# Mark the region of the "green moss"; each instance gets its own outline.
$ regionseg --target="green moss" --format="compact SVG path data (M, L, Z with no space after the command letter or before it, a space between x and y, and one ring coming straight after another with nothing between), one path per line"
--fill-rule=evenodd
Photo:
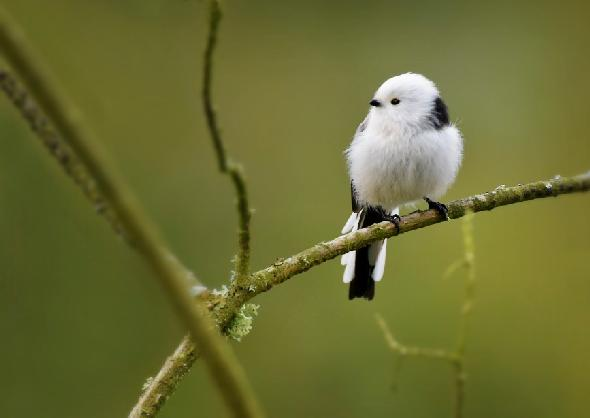
M249 334L252 329L253 320L258 314L259 305L248 303L241 306L239 312L235 315L227 329L226 334L231 338L239 342L245 336Z

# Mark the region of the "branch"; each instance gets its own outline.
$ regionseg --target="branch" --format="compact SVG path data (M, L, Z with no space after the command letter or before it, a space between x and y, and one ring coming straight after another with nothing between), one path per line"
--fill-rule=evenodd
M96 191L116 215L120 229L126 238L143 257L144 261L152 268L199 347L211 374L235 415L253 417L261 414L242 369L234 355L215 330L203 305L195 303L189 293L187 283L187 271L163 245L154 228L132 196L126 185L110 166L90 131L85 128L78 113L61 93L40 63L36 59L22 33L0 9L0 49L4 57L21 77L28 89L60 133L78 159L78 163L85 167L85 173L92 177Z
M96 183L87 168L73 152L70 146L62 140L58 134L49 123L37 105L24 89L10 73L0 69L0 87L9 99L27 122L34 133L38 136L42 143L55 158L65 171L80 188L97 212L104 217L116 233L126 239L120 220L110 205L104 198L98 189Z
M250 222L251 212L249 207L246 183L240 166L232 161L228 156L223 142L214 107L213 108L211 91L213 68L213 56L217 43L217 34L222 16L222 12L218 0L211 0L209 12L209 26L208 35L204 57L204 64L202 97L207 124L214 147L220 172L230 175L234 187L237 199L237 207L239 219L238 246L238 253L235 260L236 278L239 280L248 275L249 271L250 247Z
M398 235L395 227L390 222L384 222L339 237L327 242L323 242L285 259L279 259L272 265L250 275L239 285L232 285L226 295L203 295L219 327L222 331L231 326L232 319L244 303L256 296L287 280L335 257L363 247L373 242ZM488 211L499 207L531 200L590 190L590 171L584 174L568 178L556 177L550 180L509 187L501 186L490 192L468 197L451 202L447 205L451 219L458 219L470 212ZM185 339L177 349L178 355L190 357L190 362L184 363L182 369L176 370L173 366L168 368L171 356L162 370L164 377L160 380L156 378L151 381L148 389L166 399L175 391L177 381L176 374L183 375L195 359L195 346ZM445 221L435 210L415 211L401 218L399 234L405 233Z
M148 379L144 385L139 399L129 414L129 418L135 418L154 417L164 404L179 383L190 370L198 356L194 344L187 335L182 341L173 354L168 357L157 375ZM171 388L169 391L161 390L164 388Z
M295 275L302 273L317 265L343 254L366 246L375 241L392 237L399 234L395 227L391 222L381 222L368 228L344 235L328 242L323 242L286 259L279 260L271 266L252 274L238 293L246 293L248 297L244 301L281 283ZM454 201L447 204L450 219L457 219L463 217L469 212L489 211L498 207L531 200L590 190L590 172L569 178L556 177L550 180L534 182L529 184L510 187L501 186L492 191ZM427 210L414 212L401 218L399 235L445 221L436 210Z

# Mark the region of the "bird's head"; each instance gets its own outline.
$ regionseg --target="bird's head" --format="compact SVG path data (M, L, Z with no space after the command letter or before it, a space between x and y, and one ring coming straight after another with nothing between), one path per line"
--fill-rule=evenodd
M440 98L438 90L433 82L420 74L406 73L387 79L378 89L370 102L370 124L382 129L417 130L436 127L437 119L441 117L448 119L446 112L446 107ZM436 112L444 111L444 115L437 115Z

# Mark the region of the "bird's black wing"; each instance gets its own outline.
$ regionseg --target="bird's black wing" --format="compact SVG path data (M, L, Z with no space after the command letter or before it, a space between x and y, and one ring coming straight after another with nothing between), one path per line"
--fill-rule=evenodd
M350 184L351 191L351 195L352 211L356 213L358 213L361 209L361 207L355 195L354 186L352 182L352 180Z
M429 116L429 119L433 125L436 130L439 130L446 126L448 126L450 122L448 110L447 106L441 98L437 97L434 101L432 110Z

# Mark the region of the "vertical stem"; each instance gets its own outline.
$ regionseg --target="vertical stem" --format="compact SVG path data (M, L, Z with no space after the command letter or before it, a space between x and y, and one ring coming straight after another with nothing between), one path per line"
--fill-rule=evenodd
M204 55L204 66L202 86L202 96L206 120L207 124L214 147L219 169L223 173L227 173L228 168L228 164L226 151L217 122L216 113L212 103L212 95L211 91L213 70L213 57L217 42L217 38L218 30L222 15L219 3L215 0L211 0L209 7L209 22L208 33Z
M470 211L465 215L462 223L464 247L464 264L466 268L466 277L464 287L464 297L461 312L461 316L457 340L456 351L456 360L453 364L455 371L455 403L454 408L455 414L455 418L462 418L464 410L465 386L466 375L465 372L465 360L466 338L471 314L473 307L475 296L475 285L476 281L475 270L475 262L473 232L473 221L474 213Z
M455 394L453 410L454 410L454 418L462 418L464 410L464 395L465 381L464 358L457 358L453 363L454 370L455 388Z
M235 190L239 220L238 245L238 251L235 263L236 277L238 281L247 276L249 272L250 248L250 222L251 212L249 208L246 183L240 166L229 159L221 134L212 100L213 58L217 43L217 35L222 17L222 13L218 0L211 0L209 7L209 26L204 58L202 94L203 105L208 128L214 147L219 169L223 173L229 175Z

